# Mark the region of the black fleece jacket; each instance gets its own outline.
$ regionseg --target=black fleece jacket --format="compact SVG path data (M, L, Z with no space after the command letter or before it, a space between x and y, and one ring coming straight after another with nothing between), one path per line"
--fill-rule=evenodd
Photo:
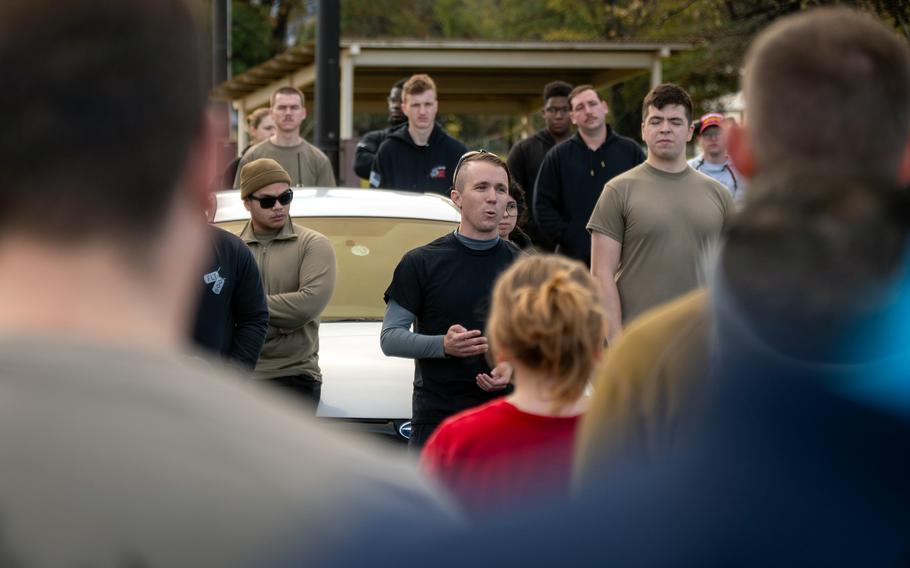
M214 353L238 363L252 370L257 362L266 337L269 318L268 306L255 260L245 242L233 234L214 226L210 226L213 254L210 263L199 281L202 286L193 335L196 344Z
M614 177L643 162L645 155L638 143L631 139L618 135L608 125L606 139L598 149L592 151L577 133L568 140L557 145L548 152L540 168L535 186L534 205L534 218L540 231L557 245L558 252L590 264L591 241L586 226L605 184Z
M459 159L466 151L465 144L449 136L437 123L434 127L426 146L419 146L412 140L407 127L397 129L389 134L379 148L370 175L370 186L374 187L421 192L433 192L446 196L450 195L453 173Z
M510 151L507 162L512 177L520 186L525 194L525 202L528 209L528 224L522 227L534 243L543 250L553 251L555 245L541 233L533 221L534 213L534 185L542 162L548 151L556 145L556 141L548 130L544 128L515 144Z

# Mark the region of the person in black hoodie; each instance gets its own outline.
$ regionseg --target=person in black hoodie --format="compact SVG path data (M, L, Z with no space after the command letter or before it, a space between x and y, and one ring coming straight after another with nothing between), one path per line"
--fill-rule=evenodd
M510 151L507 163L514 179L524 191L527 197L528 215L521 220L521 227L527 234L538 248L553 252L555 244L549 241L537 228L533 222L529 222L533 215L534 185L542 162L547 152L557 144L569 138L571 134L570 108L568 104L568 96L572 90L572 85L562 81L552 81L545 86L543 92L544 107L540 110L546 126L534 134L516 143Z
M449 197L453 182L453 173L459 159L467 150L464 144L445 133L435 121L438 109L436 85L428 75L418 73L407 80L402 89L403 104L402 109L408 120L407 127L401 127L389 134L379 148L370 173L370 187L396 189L417 192L432 192Z
M212 225L209 227L212 255L201 276L202 287L193 328L193 340L196 345L214 354L250 370L255 367L266 338L269 319L269 312L257 265L252 254L244 241L232 233ZM216 203L214 195L210 193L207 217L213 220Z
M407 79L401 79L394 84L390 91L388 99L388 106L389 110L388 119L389 126L386 128L367 132L358 143L355 150L354 171L357 176L368 181L373 162L379 147L386 138L395 130L400 128L408 121L402 110L402 87Z
M608 107L591 85L580 85L571 92L568 98L572 123L577 126L578 132L565 143L557 145L547 153L540 168L534 191L534 219L540 232L556 244L556 251L590 265L591 241L586 226L606 182L645 161L645 156L639 144L631 139L616 134L605 121Z

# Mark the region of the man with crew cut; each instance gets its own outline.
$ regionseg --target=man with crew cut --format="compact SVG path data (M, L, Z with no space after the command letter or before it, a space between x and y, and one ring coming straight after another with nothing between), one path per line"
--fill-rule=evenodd
M275 133L268 139L256 145L244 154L238 166L234 187L240 188L242 168L248 163L263 158L273 159L278 162L290 177L292 187L336 187L335 176L330 162L324 153L315 146L304 140L300 133L300 128L307 115L304 95L299 89L286 85L276 90L270 97L270 113L276 127Z
M418 74L410 77L402 86L402 110L407 118L407 124L390 133L381 144L374 160L369 181L371 187L420 192L432 192L448 197L453 184L453 173L460 157L467 151L464 144L447 134L436 121L438 109L437 90L435 83L428 75Z
M608 322L608 339L615 337L624 322L653 307L699 286L699 262L708 247L717 242L734 208L729 192L717 181L697 173L686 163L685 155L686 145L693 135L692 104L689 95L677 85L666 83L653 88L645 98L642 107L642 136L648 147L648 161L607 182L587 225L592 237L592 273L600 280Z
M543 106L541 112L545 125L541 130L515 144L509 152L507 163L514 180L524 192L529 210L527 218L531 221L521 227L527 232L535 246L544 250L552 251L554 246L538 229L533 220L534 186L542 162L548 151L558 144L568 139L572 134L572 127L568 97L574 87L564 81L554 81L546 84L543 90Z
M486 358L487 340L483 332L495 279L520 253L517 248L498 236L498 225L507 205L510 177L506 164L494 154L481 151L465 154L454 173L455 186L450 196L463 215L456 231L407 253L396 268L391 282L385 294L387 306L381 334L381 347L386 355L415 359L411 447L419 451L442 420L456 413L488 401L507 392L511 374L504 365L491 370Z

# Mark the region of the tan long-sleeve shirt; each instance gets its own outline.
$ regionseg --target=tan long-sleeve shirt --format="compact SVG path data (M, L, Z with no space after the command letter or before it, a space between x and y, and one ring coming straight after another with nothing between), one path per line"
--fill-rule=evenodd
M321 372L318 364L319 330L319 317L331 299L335 287L336 267L334 250L328 238L317 232L288 222L277 234L267 239L255 234L250 223L245 226L240 235L252 251L260 271L269 309L269 329L254 376L259 379L268 379L286 376L308 375L321 381Z

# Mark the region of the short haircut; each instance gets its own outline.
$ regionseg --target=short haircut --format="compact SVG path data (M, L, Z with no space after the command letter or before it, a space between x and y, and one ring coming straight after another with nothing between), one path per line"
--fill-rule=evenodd
M402 89L408 78L402 78L397 81L393 84L392 89Z
M799 334L811 335L823 344L839 339L826 334L839 334L852 319L879 309L891 277L901 262L906 234L906 198L893 180L889 183L865 177L846 176L829 168L791 171L786 167L756 177L750 186L746 206L732 222L727 232L721 259L721 268L726 284L749 321L762 336L780 344L774 346L785 351L793 347L786 344L800 341Z
M670 83L663 83L650 90L643 100L642 109L642 119L643 123L647 119L649 107L653 107L659 110L668 105L678 105L684 108L685 115L688 123L692 124L693 108L692 101L688 93L682 88L677 85Z
M568 97L573 89L572 85L563 81L553 81L545 85L543 91L543 98L544 102L553 97Z
M574 87L576 88L572 89L568 95L568 103L571 108L572 106L572 101L576 96L585 91L589 90L593 91L597 96L598 100L603 100L600 95L592 85L588 84L585 84Z
M557 255L528 255L517 261L497 279L492 296L492 303L487 329L491 349L494 354L505 351L528 367L543 372L547 379L546 387L552 398L554 410L571 403L583 394L595 369L598 354L602 350L606 318L597 287L588 269L578 261Z
M759 171L792 162L799 164L832 164L843 170L896 178L902 155L910 138L910 47L889 28L871 16L844 8L825 8L813 10L783 19L769 27L753 42L745 61L744 93L748 107L748 129L756 166Z
M431 90L438 94L435 83L429 75L423 74L416 74L409 77L402 87L402 100L404 101L409 95L418 95Z
M208 88L199 38L204 36L190 7L182 0L123 2L119 0L38 0L0 3L0 73L6 86L0 90L0 108L6 110L5 135L0 137L0 186L5 194L0 212L0 232L15 232L51 242L81 243L102 238L139 253L148 250L163 226L176 197L176 187L192 145L200 139Z
M247 124L250 129L258 128L262 120L267 116L269 116L269 108L263 107L255 110L247 116Z
M502 168L506 172L509 185L512 183L512 177L509 169L505 161L500 158L497 154L483 150L477 150L465 153L459 160L453 173L453 188L460 192L463 191L463 183L460 188L457 180L461 179L463 182L465 169L470 163L479 162L486 162Z
M272 93L270 97L270 107L273 107L275 105L275 101L278 95L296 95L300 97L301 106L305 106L305 97L302 91L294 87L290 86L284 86L279 88Z

